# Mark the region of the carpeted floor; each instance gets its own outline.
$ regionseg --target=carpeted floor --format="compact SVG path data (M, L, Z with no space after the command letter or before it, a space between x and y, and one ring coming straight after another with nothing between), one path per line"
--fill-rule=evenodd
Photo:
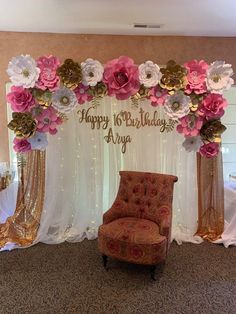
M222 246L208 243L204 243L200 245L192 244L185 244L178 246L173 242L163 275L159 275L156 282L150 281L149 268L137 265L132 265L109 259L109 272L104 271L97 248L97 241L83 241L82 243L53 245L39 244L30 248L0 253L0 314L42 314L46 313L53 314L68 313L87 314L162 314L193 314L197 313L202 314L236 314L236 247L231 247L227 249Z

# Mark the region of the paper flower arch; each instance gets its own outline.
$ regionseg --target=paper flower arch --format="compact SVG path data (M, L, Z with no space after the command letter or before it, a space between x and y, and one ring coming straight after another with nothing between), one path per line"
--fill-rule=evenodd
M166 67L161 68L151 61L147 61L140 65L136 65L132 59L125 55L107 62L104 67L99 61L90 58L81 63L76 62L67 58L62 65L56 56L42 56L35 61L30 55L22 55L13 58L9 63L7 72L12 83L11 91L7 95L7 100L13 110L12 121L8 124L9 128L15 132L14 147L16 152L23 153L35 149L44 150L47 145L47 133L53 135L57 133L57 128L62 122L66 114L88 101L95 101L105 96L113 96L120 100L130 99L136 103L140 100L149 99L152 106L163 106L167 115L178 122L177 131L183 134L185 138L183 145L187 151L199 151L201 155L210 158L218 154L221 135L226 128L221 124L220 120L227 105L226 99L222 96L223 92L229 89L234 82L232 78L233 72L231 65L221 61L215 61L209 65L203 60L199 61L193 60L186 63L182 66L177 64L172 60L167 63Z

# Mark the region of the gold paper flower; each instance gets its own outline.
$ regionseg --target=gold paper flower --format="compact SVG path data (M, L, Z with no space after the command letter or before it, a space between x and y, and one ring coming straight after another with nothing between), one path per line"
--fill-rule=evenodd
M220 143L221 141L221 135L226 129L226 127L219 121L221 120L213 120L209 121L203 125L200 131L200 135L201 135L203 141L208 142L213 142Z
M81 83L82 79L82 72L81 67L79 63L75 62L71 59L66 59L62 65L57 69L57 73L60 77L61 81L65 86L69 88L74 89Z
M196 112L198 110L199 104L200 104L203 97L199 95L193 94L188 95L190 96L191 101L189 105L189 106L191 112Z
M107 86L102 82L98 82L100 83L96 83L98 84L94 86L90 86L88 90L88 94L96 98L101 98L106 96L107 94Z
M32 90L33 95L37 101L38 104L44 108L46 108L50 106L51 102L52 94L51 92L47 90L45 91L38 89L36 89L36 88Z
M138 100L142 100L148 98L150 94L150 89L145 87L144 85L141 85L139 90L136 94L131 97L133 99Z
M37 126L36 121L35 121L30 113L26 113L14 112L12 115L12 119L8 126L11 130L13 130L17 138L28 138L34 135Z
M186 86L187 82L186 76L187 72L185 68L180 65L176 64L176 62L172 60L169 60L167 64L166 68L161 68L160 70L162 74L162 76L160 82L160 86L170 91L182 89Z

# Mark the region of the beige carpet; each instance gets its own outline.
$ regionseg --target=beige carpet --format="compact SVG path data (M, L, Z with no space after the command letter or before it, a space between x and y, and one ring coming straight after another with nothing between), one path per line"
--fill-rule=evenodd
M132 265L113 260L109 260L108 264L110 268L108 272L103 269L101 259L97 250L97 241L83 241L82 243L53 245L39 244L30 248L0 253L0 314L42 314L46 313L53 314L68 313L87 314L163 314L211 314L236 314L236 246L227 249L220 245L205 243L200 245L186 244L179 246L172 244L168 260L163 274L158 276L158 281L154 282L150 280L149 268L137 265Z

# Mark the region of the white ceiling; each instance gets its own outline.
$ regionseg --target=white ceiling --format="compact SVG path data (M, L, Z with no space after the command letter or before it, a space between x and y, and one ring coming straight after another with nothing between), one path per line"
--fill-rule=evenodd
M145 35L157 35L224 36L236 36L236 0L117 0L119 1L111 0L0 0L0 31L48 32L63 33L96 34L122 34ZM159 29L137 29L133 28L133 23L141 23L160 24L163 26Z

